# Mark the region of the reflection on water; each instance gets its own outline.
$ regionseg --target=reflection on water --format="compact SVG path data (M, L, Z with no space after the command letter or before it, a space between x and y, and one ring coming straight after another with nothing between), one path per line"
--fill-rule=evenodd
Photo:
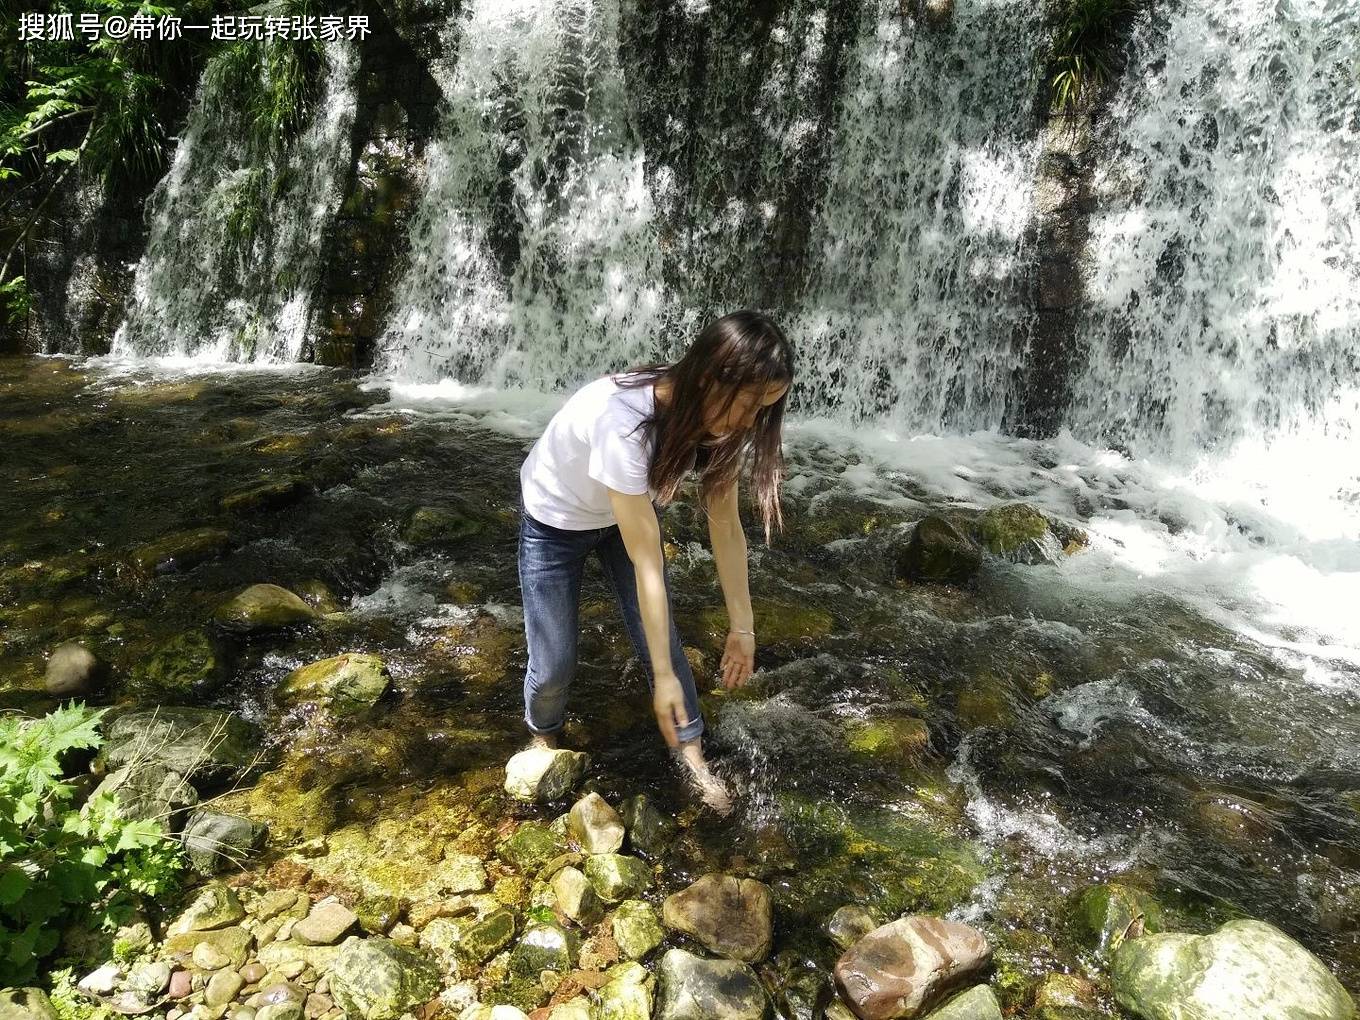
M903 443L848 436L802 421L790 429L789 533L770 547L751 537L751 584L760 635L759 672L744 691L704 695L713 752L743 796L735 818L715 823L677 787L607 587L590 567L582 595L580 665L567 738L594 754L593 780L609 798L645 790L687 825L667 857L668 882L726 867L769 881L781 915L777 948L828 964L834 952L817 930L828 912L849 901L891 912L925 909L973 919L1029 970L1089 964L1067 927L1072 892L1116 873L1161 895L1180 927L1202 930L1238 912L1275 922L1321 956L1351 985L1360 979L1360 798L1358 674L1351 633L1272 618L1292 593L1256 590L1237 568L1295 557L1306 539L1284 545L1237 508L1187 490L1160 502L1155 470L1064 440L1039 445L984 436ZM524 657L515 556L517 463L555 403L524 394L462 393L453 401L390 392L385 384L316 368L157 374L155 366L26 357L0 361L0 430L5 450L0 498L0 695L7 705L40 710L42 664L54 643L79 636L115 666L115 698L230 706L265 724L281 765L261 783L272 795L290 782L327 793L293 821L299 838L358 822L371 830L434 805L454 834L494 806L500 764L523 740L520 693ZM1092 546L1052 567L988 562L972 591L895 582L890 552L904 525L932 506L1026 498L1089 530ZM223 668L180 691L138 689L134 666L178 635L203 628L213 607L245 585L265 580L334 601L321 623L295 634L214 638ZM388 662L396 691L370 722L321 731L275 696L281 678L299 665L346 650L374 651ZM725 618L701 520L683 503L665 513L677 618L704 677L715 677ZM221 529L227 538L192 562L139 566L139 549L194 529ZM451 531L424 507L479 522L472 534ZM1344 563L1327 576L1347 585Z

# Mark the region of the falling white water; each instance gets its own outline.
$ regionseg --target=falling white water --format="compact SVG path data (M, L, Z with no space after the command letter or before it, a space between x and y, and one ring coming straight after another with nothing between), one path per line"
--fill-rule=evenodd
M1351 0L1245 0L1230 4L1195 0L1167 6L1136 33L1133 56L1096 149L1101 155L1086 293L1091 303L1082 331L1090 346L1090 365L1075 385L1070 427L1085 438L1111 437L1139 450L1184 458L1209 450L1243 481L1285 471L1291 488L1307 466L1316 475L1307 498L1335 494L1338 484L1348 484L1354 499L1360 402L1360 11Z
M643 179L643 150L628 121L624 78L619 62L619 13L613 0L580 0L570 3L482 3L456 17L458 63L448 84L443 126L428 155L427 185L412 224L410 268L399 284L387 332L379 341L376 370L414 381L449 377L498 385L581 380L584 366L607 366L654 356L662 291L651 199Z
M999 427L1012 372L1019 365L1028 331L1024 297L1017 293L1039 145L1030 114L1032 56L1041 44L1041 5L982 0L959 2L949 27L934 31L901 16L898 0L881 0L866 7L832 145L834 167L810 242L817 269L810 292L786 325L799 350L803 409L848 420L871 418L918 429Z
M126 315L111 341L111 356L191 357L204 362L243 361L296 362L311 321L312 299L323 262L322 236L338 209L355 111L354 75L358 67L357 45L343 40L325 44L325 79L314 118L288 150L284 166L263 166L246 150L244 126L222 112L234 109L233 97L208 95L204 76L169 170L150 202L151 233L136 271ZM260 229L243 255L233 251L232 213L259 184L263 172L271 190Z

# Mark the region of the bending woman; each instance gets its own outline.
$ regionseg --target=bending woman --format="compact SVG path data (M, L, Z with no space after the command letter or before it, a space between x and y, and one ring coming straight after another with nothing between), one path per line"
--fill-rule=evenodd
M581 578L586 558L594 552L617 598L631 642L647 670L657 722L667 744L675 751L707 804L723 813L730 809L730 795L706 765L701 742L703 724L695 682L673 618L657 508L670 503L687 472L700 471L700 492L730 625L721 662L722 680L728 690L746 683L754 668L755 638L747 579L746 543L738 512L738 474L747 460L768 544L773 526L783 526L777 493L783 472L781 436L783 414L793 374L792 350L781 329L760 313L743 310L710 322L677 364L654 363L594 380L577 390L556 413L520 467L522 511L518 559L529 658L524 683L525 720L536 744L553 748L564 721L568 689L575 672Z

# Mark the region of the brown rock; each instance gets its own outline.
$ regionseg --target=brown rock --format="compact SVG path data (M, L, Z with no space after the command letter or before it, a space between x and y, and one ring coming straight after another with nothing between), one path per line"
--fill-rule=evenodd
M769 954L772 937L772 909L769 889L758 881L719 874L711 874L702 877L685 889L668 897L663 904L663 920L668 927L692 936L713 952L731 959L749 963L759 962Z
M258 961L253 961L241 969L240 973L243 979L249 984L255 984L262 980L269 971L264 964Z
M191 993L192 989L191 983L192 979L191 972L185 969L179 969L172 973L167 994L172 999L183 999Z
M839 958L834 971L835 982L843 998L861 1020L908 1020L923 1015L941 996L990 962L991 951L982 933L965 924L922 915L914 915L881 926L859 940Z

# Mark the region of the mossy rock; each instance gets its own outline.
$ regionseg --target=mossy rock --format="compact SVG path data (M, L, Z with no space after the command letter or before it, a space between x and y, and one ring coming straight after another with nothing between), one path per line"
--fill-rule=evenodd
M227 512L244 513L280 508L300 501L312 492L312 485L303 478L292 477L272 481L233 492L224 497L221 506Z
M355 715L371 709L390 687L391 679L385 663L376 655L350 652L314 662L292 672L283 681L280 690L285 699L294 702L310 702L322 704L337 715Z
M512 834L496 845L496 854L523 875L531 875L566 851L568 847L566 840L548 826L535 822L525 822L520 824Z
M426 646L430 663L440 666L446 665L466 683L486 688L502 685L510 674L512 660L524 647L523 628L510 628L488 613L479 613L470 620L453 623L441 629L430 638Z
M829 636L835 628L835 619L829 612L808 604L799 605L779 602L759 597L752 597L752 610L757 641L763 646L812 644ZM697 623L712 649L722 649L730 624L725 609L718 607L709 607L698 614Z
M955 714L960 726L967 730L985 726L1000 729L1012 729L1015 724L1015 711L1006 682L985 673L969 681L956 694Z
M463 930L461 939L454 948L459 957L470 963L481 964L504 949L514 940L516 929L516 915L508 909L502 908L491 912L485 917Z
M644 862L637 858L620 854L597 854L588 858L585 865L584 872L593 889L602 901L612 904L628 898L635 898L652 885L652 869Z
M1147 892L1125 884L1111 882L1093 886L1084 890L1076 896L1071 914L1080 940L1102 957L1112 954L1126 938L1165 931L1163 912L1158 900Z
M140 693L168 694L181 698L195 692L201 693L209 690L223 678L224 666L219 650L211 637L201 630L190 630L160 643L149 656L141 659L132 667L131 678L133 689Z
M990 552L996 555L1004 555L1016 553L1027 543L1040 541L1049 531L1049 520L1032 506L1024 503L1013 503L992 507L982 512L974 522L975 533L981 544Z
M163 707L123 712L113 717L105 726L105 742L98 759L108 770L139 762L154 761L177 773L196 785L240 777L254 769L263 740L257 728L237 715L213 709L182 707Z
M142 573L148 575L187 570L199 564L221 556L230 549L231 541L229 533L221 528L206 527L177 532L134 548L129 555L129 561Z
M549 970L564 973L576 967L580 946L580 937L556 924L532 923L523 933L511 954L510 964L511 972L517 976L537 978L542 971Z
M261 583L247 587L217 607L213 613L213 620L224 629L241 632L267 631L312 622L319 614L296 594L280 586L269 583Z
M444 507L416 507L409 513L402 529L402 539L409 544L421 546L432 545L453 544L482 533L483 522L466 511Z
M875 759L912 764L917 762L929 753L930 741L930 730L922 719L907 717L895 719L861 720L853 722L849 728L848 746L855 752Z
M352 935L343 943L330 970L330 990L336 1002L351 1018L367 1020L396 1020L404 1014L430 1000L443 985L439 970L430 960L386 938L362 939Z
M917 522L895 558L895 571L899 578L964 586L971 582L982 565L982 551L965 524L946 516L931 514Z

